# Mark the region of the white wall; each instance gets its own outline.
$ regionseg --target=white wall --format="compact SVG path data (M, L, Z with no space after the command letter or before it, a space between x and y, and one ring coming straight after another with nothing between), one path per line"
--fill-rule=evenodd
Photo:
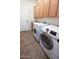
M35 21L41 22L45 22L49 24L55 25L59 25L59 18L57 17L53 17L55 18L39 18Z
M20 31L29 30L31 30L31 22L34 21L34 9L33 8L35 4L35 1L33 0L20 0Z

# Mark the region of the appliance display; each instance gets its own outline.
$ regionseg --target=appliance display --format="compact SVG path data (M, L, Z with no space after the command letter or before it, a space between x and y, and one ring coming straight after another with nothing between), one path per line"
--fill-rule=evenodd
M50 59L59 59L59 31L58 27L51 25L47 25L49 26L44 26L41 28L40 39L40 45L41 47L49 58Z
M50 31L50 34L54 35L55 37L57 33L53 31Z

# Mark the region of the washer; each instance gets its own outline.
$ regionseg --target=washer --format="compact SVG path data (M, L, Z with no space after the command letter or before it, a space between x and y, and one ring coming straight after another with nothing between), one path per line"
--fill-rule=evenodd
M39 42L40 41L39 38L39 32L41 27L47 25L47 24L37 22L33 22L33 34L37 41Z
M47 25L49 26L44 26L41 28L40 39L40 43L41 47L46 54L49 58L50 59L59 59L59 28L55 26L51 25Z

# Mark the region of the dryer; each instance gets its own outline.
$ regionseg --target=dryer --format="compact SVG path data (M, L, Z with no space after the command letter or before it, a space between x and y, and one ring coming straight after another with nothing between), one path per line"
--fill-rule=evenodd
M40 43L41 47L46 54L49 58L50 59L59 59L59 28L55 26L51 25L47 25L49 26L44 26L41 28L40 39Z

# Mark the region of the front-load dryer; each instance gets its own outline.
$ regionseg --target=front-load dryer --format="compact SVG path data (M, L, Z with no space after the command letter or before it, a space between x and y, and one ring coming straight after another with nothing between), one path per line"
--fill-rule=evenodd
M58 27L54 26L45 26L41 29L42 31L40 35L40 43L41 47L46 54L49 58L50 59L59 59L59 43L58 39L59 41L59 36L58 31L59 31ZM52 31L52 32L51 33L51 31Z

